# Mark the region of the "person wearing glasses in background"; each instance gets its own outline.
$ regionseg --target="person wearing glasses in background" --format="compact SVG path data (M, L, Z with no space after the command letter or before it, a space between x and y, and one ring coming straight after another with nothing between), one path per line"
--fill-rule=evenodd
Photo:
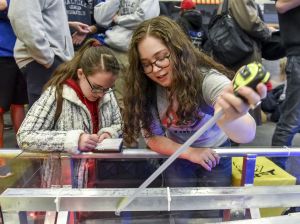
M249 142L254 138L256 129L255 121L248 113L249 105L233 94L233 87L230 81L225 75L231 75L225 68L203 53L197 50L176 22L162 16L142 22L133 34L129 51L129 68L126 77L126 94L124 98L125 107L123 116L124 124L123 135L125 141L132 142L138 137L141 130L150 149L159 153L167 155L173 154L182 144L211 118L214 112L223 109L225 114L208 130L201 136L176 160L165 171L165 180L166 186L175 187L214 186L226 186L231 185L231 158L220 158L210 147L228 146L230 138L241 143ZM257 87L257 92L247 87L243 87L237 92L251 104L255 105L260 99L266 95L266 86L260 83Z
M56 152L66 152L74 154L91 151L96 148L97 143L106 138L118 138L121 133L121 115L112 88L119 72L119 65L117 60L108 47L102 46L96 39L89 39L79 50L71 61L64 63L57 68L52 77L48 82L42 95L29 111L17 134L18 145L25 150ZM81 187L92 186L93 183L89 181L90 174L89 173L90 167L91 161L83 159L74 161L73 183L73 187ZM60 168L59 160L50 158L44 162L42 187L49 187L54 184L59 186ZM89 166L85 165L89 162Z

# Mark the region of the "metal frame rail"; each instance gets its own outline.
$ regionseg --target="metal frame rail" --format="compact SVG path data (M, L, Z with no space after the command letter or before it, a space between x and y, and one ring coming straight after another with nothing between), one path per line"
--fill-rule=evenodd
M213 149L222 157L238 157L236 156L244 157L241 186L252 186L254 181L255 165L257 156L277 157L282 156L300 156L300 148L290 148L284 147L286 148L219 148ZM61 153L51 153L52 158L56 156L62 160L62 169L70 171L71 167L70 158L87 158L110 159L131 159L154 158L163 158L167 157L147 149L125 149L120 153L85 153L77 155L72 155ZM48 153L44 153L24 152L20 150L3 149L5 150L0 150L0 158L10 158L12 159L17 158L47 158L50 154ZM241 208L247 208L245 217L250 218L260 218L259 209L263 206L259 202L256 206L244 207L238 207ZM230 206L225 207L223 221L231 221L231 212L233 208ZM4 202L6 199L5 195L8 191L5 191L0 199L3 214L9 214ZM18 216L21 224L28 223L23 211L14 209L19 212ZM54 216L58 216L56 220L62 219L66 220L67 212L63 213L59 212ZM71 187L70 177L63 177L62 180L68 180L62 185L64 186ZM22 194L25 199L26 196L31 197L32 193L24 191L26 189L15 189L16 192L21 191L29 194ZM41 189L39 190L52 191L56 189ZM294 206L293 204L288 203L287 207ZM289 190L291 186L283 187ZM182 193L185 188L178 190ZM193 209L201 210L201 208L196 207ZM278 207L284 207L281 203ZM273 186L271 192L275 191ZM205 209L210 209L206 206L205 204ZM62 224L67 222L58 222ZM10 219L5 219L6 215L4 218L5 221ZM300 202L299 195L297 197ZM42 209L39 205L38 209ZM49 217L53 217L52 213ZM71 173L69 172L61 172L64 173ZM48 221L47 223L54 223ZM71 189L75 191L77 189ZM299 202L297 206L300 206ZM271 205L266 207L272 207Z
M148 188L143 192L127 207L126 211L153 211L186 210L203 210L226 209L281 207L300 206L300 185L288 186L290 187L276 186L221 187L183 188ZM77 211L115 211L120 200L127 195L133 193L135 189L131 188L99 189L69 189L65 188L55 189L18 189L12 188L6 190L0 197L1 204L3 211L4 224L16 224L18 223L25 224L24 220L20 218L21 211L52 211L56 212ZM300 221L300 216L297 217ZM56 223L62 223L61 221Z
M300 147L287 148L289 147L261 147L257 148L249 147L237 148L232 147L228 148L213 148L221 157L242 157L247 155L266 156L270 157L295 156L300 156ZM166 158L166 156L155 152L148 149L130 148L126 148L120 153L83 153L76 155L71 155L66 153L50 152L53 157L57 156L57 158L87 158L110 159L129 159L152 158ZM48 158L50 153L46 152L45 153L36 151L37 152L24 151L20 149L6 149L4 148L0 150L0 158L13 159L17 157L22 158Z

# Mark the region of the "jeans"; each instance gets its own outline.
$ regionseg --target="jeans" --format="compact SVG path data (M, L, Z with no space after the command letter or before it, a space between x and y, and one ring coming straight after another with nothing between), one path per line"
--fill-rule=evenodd
M138 187L156 170L159 164L159 161L151 159L140 159L138 160L97 160L96 171L96 186L99 188L109 188L113 187L126 188ZM160 187L162 184L161 176L159 176L151 183L149 187Z
M168 167L164 173L165 186L172 187L208 187L227 186L231 186L232 165L231 158L224 157L220 159L220 163L210 171L205 170L203 167L198 164L193 163L187 160L181 159L177 159ZM230 146L230 143L228 139L221 147Z
M193 163L187 160L181 159L177 159L166 169L165 174L165 186L172 187L210 187L227 186L231 186L231 181L232 169L231 158L221 158L219 164L210 171L206 170L198 164Z
M282 108L282 113L275 129L272 140L272 146L291 146L293 138L299 130L300 124L300 63L300 56L288 56L287 65L286 64L287 83L286 98ZM287 157L275 157L270 159L281 167L285 169Z

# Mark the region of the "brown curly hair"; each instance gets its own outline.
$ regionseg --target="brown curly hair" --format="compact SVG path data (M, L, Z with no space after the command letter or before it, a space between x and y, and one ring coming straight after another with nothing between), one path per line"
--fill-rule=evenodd
M139 43L148 36L160 39L170 52L170 59L173 65L172 72L173 76L172 80L172 84L170 88L169 102L172 102L172 98L176 98L179 104L178 109L176 113L180 120L185 123L199 118L197 112L204 103L202 93L202 84L204 76L200 68L215 69L231 78L233 74L222 65L217 63L210 57L196 49L181 28L172 20L164 16L160 16L155 18L145 21L139 25L133 34L129 51L129 67L125 78L126 88L126 93L124 97L124 103L125 107L123 112L124 126L124 140L128 143L134 142L139 135L141 128L145 130L147 134L152 135L150 126L153 119L153 108L156 108L156 84L144 74L140 60L138 49ZM171 104L168 109L173 106Z

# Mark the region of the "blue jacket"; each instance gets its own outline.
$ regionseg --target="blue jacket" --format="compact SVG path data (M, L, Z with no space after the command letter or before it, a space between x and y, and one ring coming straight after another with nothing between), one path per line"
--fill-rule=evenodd
M13 57L13 49L15 44L16 38L7 15L8 9L8 7L6 10L2 11L0 11L0 34L1 32L0 39L0 57ZM7 4L9 7L10 0L7 0Z

